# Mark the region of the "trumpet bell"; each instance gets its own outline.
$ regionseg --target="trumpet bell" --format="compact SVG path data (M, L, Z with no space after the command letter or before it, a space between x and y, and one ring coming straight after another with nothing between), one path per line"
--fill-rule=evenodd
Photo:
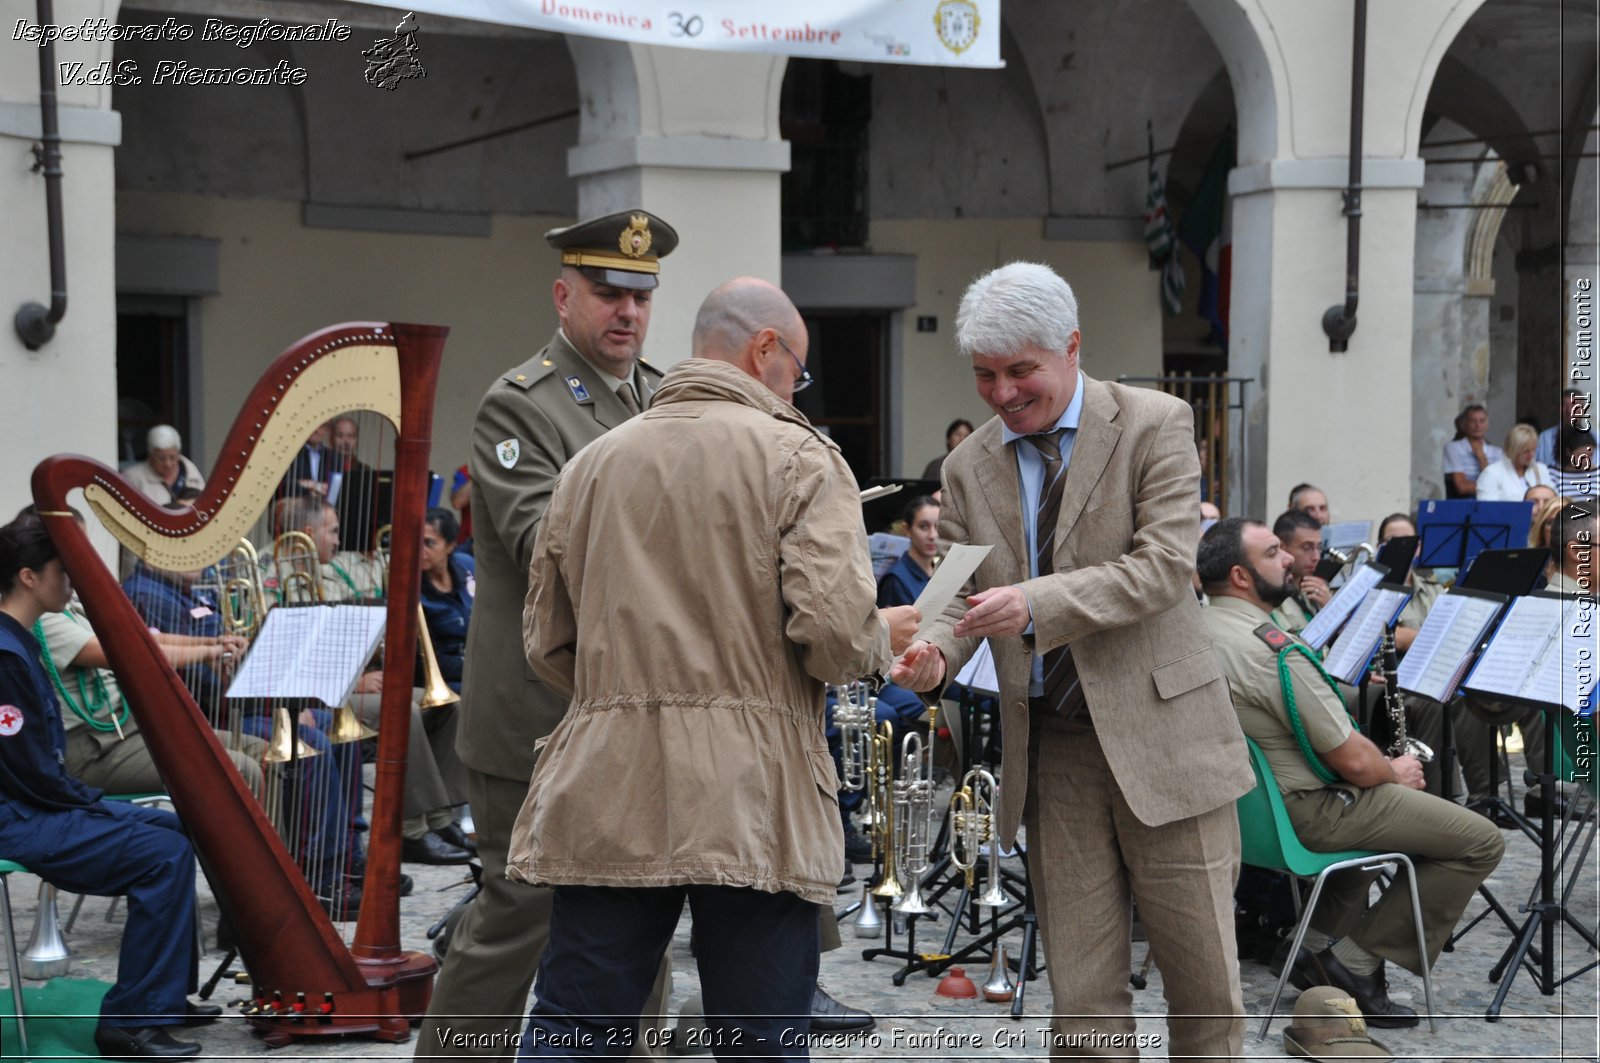
M377 731L365 725L350 704L340 705L336 711L329 734L329 739L334 745L364 740L377 736Z
M893 905L893 911L903 915L924 915L934 911L924 900L920 892L920 883L914 880L911 888L905 891L902 899Z
M287 763L296 759L305 759L319 755L319 751L299 739L297 730L292 724L288 708L281 706L275 710L273 726L268 750L263 757L263 763L270 764Z
M425 710L455 703L460 700L459 695L452 690L443 676L433 647L424 612L420 603L417 608L418 618L418 644L423 663L424 682L423 693L419 708Z
M899 899L904 893L896 875L889 873L891 869L886 868L878 885L871 889L872 896Z
M987 886L983 893L977 897L976 902L979 906L989 908L1002 907L1009 903L1010 899L1001 887L997 873L986 876Z

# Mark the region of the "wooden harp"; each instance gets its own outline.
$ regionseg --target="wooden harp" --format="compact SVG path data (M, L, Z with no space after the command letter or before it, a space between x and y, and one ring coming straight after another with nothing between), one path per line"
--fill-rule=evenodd
M102 638L102 643L234 933L253 986L249 1020L278 1046L302 1038L365 1032L388 1042L409 1039L409 1021L425 1013L437 964L430 957L400 949L398 907L401 823L420 579L419 553L427 489L433 403L446 327L358 321L322 329L291 346L267 369L231 428L206 488L190 507L167 510L149 501L115 471L82 456L53 456L37 466L31 479L36 506ZM81 487L86 504L134 556L175 572L213 565L232 550L271 497L279 478L314 427L353 408L373 412L391 421L395 432L392 575L387 602L387 639L366 889L352 943L346 945L272 825L243 782L194 699L68 508L68 493Z

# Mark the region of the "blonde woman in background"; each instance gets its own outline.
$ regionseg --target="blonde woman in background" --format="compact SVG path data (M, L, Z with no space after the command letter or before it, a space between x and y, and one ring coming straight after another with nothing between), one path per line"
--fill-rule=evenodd
M1529 488L1552 485L1549 468L1534 458L1539 436L1531 426L1520 423L1512 428L1506 438L1503 452L1499 458L1482 471L1477 483L1477 500L1482 501L1522 501Z

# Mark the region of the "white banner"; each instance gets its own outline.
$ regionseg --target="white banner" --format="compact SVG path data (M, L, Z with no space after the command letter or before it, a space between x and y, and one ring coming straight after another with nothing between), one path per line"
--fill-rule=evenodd
M969 67L1000 67L1000 0L807 0L803 3L780 4L742 0L412 0L357 0L402 10L527 27L551 32L717 51L750 52L857 61ZM426 19L419 19L424 40L427 32Z

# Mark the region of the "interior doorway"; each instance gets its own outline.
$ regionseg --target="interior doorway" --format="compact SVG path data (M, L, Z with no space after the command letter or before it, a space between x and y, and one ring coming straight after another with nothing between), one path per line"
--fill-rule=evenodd
M837 443L859 482L885 474L888 467L887 395L889 322L887 313L802 311L811 341L807 367L815 382L811 387L795 396L795 406Z
M193 455L195 442L191 430L189 347L187 301L180 297L118 296L116 354L118 409L118 460L123 465L146 457L145 435L153 425L171 424L184 439L184 453Z

